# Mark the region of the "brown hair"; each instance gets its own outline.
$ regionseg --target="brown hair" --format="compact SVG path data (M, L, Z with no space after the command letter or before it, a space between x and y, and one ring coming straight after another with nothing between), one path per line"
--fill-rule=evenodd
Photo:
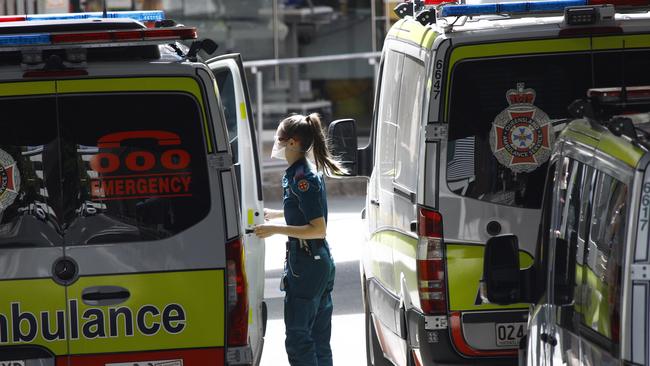
M323 132L320 117L317 113L312 113L306 116L296 114L286 118L280 123L279 134L281 138L286 139L293 138L299 141L303 152L307 152L310 148L313 149L313 153L317 169L326 171L338 175L345 174L345 170L337 159L331 155L329 150L328 141Z

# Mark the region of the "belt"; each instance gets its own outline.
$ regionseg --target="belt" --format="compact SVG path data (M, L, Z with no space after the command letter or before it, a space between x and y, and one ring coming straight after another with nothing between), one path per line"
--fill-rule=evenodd
M309 240L293 238L294 237L290 237L286 243L286 250L288 254L291 244L298 245L297 249L301 249L311 256L312 254L312 247L314 244L318 250L325 245L325 239L309 239Z

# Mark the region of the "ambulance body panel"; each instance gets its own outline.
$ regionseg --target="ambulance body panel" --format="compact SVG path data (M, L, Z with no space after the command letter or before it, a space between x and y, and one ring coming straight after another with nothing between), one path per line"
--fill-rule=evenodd
M263 201L259 193L260 176L252 120L233 127L240 137L239 152L252 158L235 161L216 79L207 64L178 56L179 46L160 45L160 58L145 60L86 62L78 76L31 77L18 65L0 67L0 104L4 104L8 123L14 124L12 133L0 142L0 157L4 184L0 200L7 221L0 232L0 262L7 263L0 271L0 291L8 296L0 306L0 360L22 363L39 362L44 365L133 365L150 362L173 365L225 365L258 364L262 349L265 308L259 283L248 286L245 272L251 267L256 279L263 273L263 243L243 232L255 223L240 218L261 216ZM238 173L246 175L244 187Z

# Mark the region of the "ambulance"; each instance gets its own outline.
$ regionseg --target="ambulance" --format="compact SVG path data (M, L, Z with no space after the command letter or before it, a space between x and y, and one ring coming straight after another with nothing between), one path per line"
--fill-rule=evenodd
M632 86L590 89L587 98L577 101L572 107L576 120L570 123L557 141L550 160L535 260L532 266L521 270L517 259L518 237L511 234L494 237L487 242L484 267L485 295L489 301L502 304L521 302L531 303L531 314L528 324L528 334L521 346L521 365L648 365L650 348L648 306L648 283L650 276L648 222L650 215L650 112L650 86Z
M238 55L226 55L203 62L200 54L214 53L216 45L208 40L197 40L196 29L178 25L157 12L113 12L0 17L0 108L2 115L0 139L0 365L23 366L129 366L144 365L169 366L242 365L258 364L263 344L265 309L263 302L264 246L249 230L263 220L263 204L256 138L241 59Z
M527 330L528 304L517 301L503 305L486 302L480 294L485 246L489 239L508 232L519 237L518 261L523 269L533 264L540 220L544 182L557 136L572 117L567 107L592 87L650 85L650 15L645 0L623 0L606 3L596 0L440 3L416 0L398 5L395 10L402 18L387 33L382 52L369 146L358 149L354 120L333 121L329 131L335 149L353 176L368 177L364 217L366 238L362 245L361 278L366 317L366 344L368 365L504 365L517 363L518 347Z

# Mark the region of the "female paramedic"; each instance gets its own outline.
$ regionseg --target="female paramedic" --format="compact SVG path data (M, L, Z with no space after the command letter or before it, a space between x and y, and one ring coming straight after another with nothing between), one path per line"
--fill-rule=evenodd
M266 219L285 217L286 225L266 224L257 226L254 231L261 239L276 234L288 235L286 255L285 273L281 285L286 292L284 307L284 317L286 329L285 346L291 366L332 366L332 357L330 345L332 306L331 295L335 274L335 266L326 240L327 206L326 190L322 174L317 170L327 170L334 173L342 174L342 168L329 152L318 114L311 114L307 116L293 115L283 120L278 127L272 152L272 157L286 160L289 164L282 181L284 211L265 209ZM306 156L311 150L316 167L309 162Z

